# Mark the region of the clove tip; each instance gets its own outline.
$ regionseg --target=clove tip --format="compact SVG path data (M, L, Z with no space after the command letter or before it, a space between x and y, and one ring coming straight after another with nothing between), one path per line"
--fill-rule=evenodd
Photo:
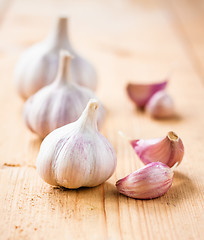
M98 100L94 99L90 99L88 103L88 109L94 110L94 111L98 109L99 105Z
M170 132L169 131L167 135L169 139L169 140L178 142L179 141L179 137L178 136L175 132L171 131Z

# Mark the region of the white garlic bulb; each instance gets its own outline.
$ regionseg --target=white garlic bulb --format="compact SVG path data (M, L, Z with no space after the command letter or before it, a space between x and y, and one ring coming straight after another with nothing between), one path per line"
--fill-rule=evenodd
M22 97L26 99L43 87L51 83L55 78L57 73L59 58L59 53L60 49L65 49L69 51L74 57L71 62L71 73L73 81L74 81L83 86L85 86L93 90L96 90L97 80L96 73L92 65L86 61L86 60L79 56L71 46L67 32L67 18L62 17L57 20L55 27L49 36L43 41L39 43L34 45L25 52L20 58L16 68L14 76L14 80L17 90Z
M68 188L78 188L83 186L90 187L96 186L107 180L114 172L116 165L116 156L114 148L110 143L97 129L96 119L99 105L97 100L91 99L79 119L71 124L68 124L51 132L42 142L37 160L37 171L43 180L51 185L62 186Z
M82 113L88 102L92 98L96 98L93 92L89 89L81 86L73 82L71 76L69 76L69 68L70 56L67 51L61 50L60 53L60 61L58 73L56 78L53 83L49 85L44 87L28 99L25 104L24 111L24 119L26 124L30 130L36 133L43 138L55 129L69 123L76 121ZM102 126L105 114L105 111L101 103L99 109L98 122L99 128Z

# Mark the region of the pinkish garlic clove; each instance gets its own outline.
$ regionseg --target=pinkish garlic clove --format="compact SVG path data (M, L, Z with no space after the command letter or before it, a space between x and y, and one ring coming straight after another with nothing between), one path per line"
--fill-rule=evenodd
M184 154L184 148L182 140L179 138L177 134L172 131L168 132L168 133L166 137L146 140L141 139L139 140L134 140L130 141L131 144L136 153L141 160L144 164L148 164L152 162L161 162L171 167L175 165L176 162L179 165L183 158Z
M162 163L158 162L154 162L147 165L142 168L117 181L116 184L117 190L121 193L129 197L140 199L150 199L159 197L163 195L168 191L172 184L173 178L173 169L170 168L166 165Z
M134 83L136 84L130 83L128 84L126 89L127 89L128 96L130 97L130 98L138 107L143 108L154 94L159 91L165 89L166 86L168 82L166 79L163 82L150 84L140 84Z
M162 91L156 92L151 98L147 104L146 109L147 111L152 117L157 118L168 118L173 117L175 113L173 100L163 89Z

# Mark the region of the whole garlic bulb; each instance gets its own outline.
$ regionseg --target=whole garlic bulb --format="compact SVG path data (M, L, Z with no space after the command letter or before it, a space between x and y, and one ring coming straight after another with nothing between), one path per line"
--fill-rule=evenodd
M57 128L77 120L83 111L86 106L88 102L91 98L96 98L94 94L90 89L80 86L73 82L71 77L69 75L69 68L70 56L67 51L62 50L60 53L60 61L58 73L56 78L53 83L43 88L36 93L27 100L25 104L24 111L24 119L26 124L30 130L36 133L43 138L52 131ZM105 115L105 111L102 105L100 104L98 119L98 124L101 128Z
M74 57L71 62L71 73L73 81L74 81L83 86L85 86L93 90L97 89L96 88L97 82L97 78L96 73L92 65L85 60L77 54L71 45L69 39L67 32L67 18L60 17L57 21L55 27L49 36L43 41L30 47L26 52L22 54L16 67L14 76L14 80L17 90L22 97L26 99L43 87L51 83L55 79L57 72L59 60L59 53L60 49L65 49L69 51Z
M169 118L174 116L175 112L173 99L164 91L159 91L153 95L147 104L146 109L147 111L152 117L157 118Z
M43 141L41 145L39 154L37 158L37 170L42 179L50 185L61 186L68 188L78 188L83 186L90 187L96 186L107 180L114 172L116 165L116 155L113 147L110 143L97 129L96 118L97 120L97 113L99 105L97 100L91 99L82 114L78 120L55 130L48 135Z

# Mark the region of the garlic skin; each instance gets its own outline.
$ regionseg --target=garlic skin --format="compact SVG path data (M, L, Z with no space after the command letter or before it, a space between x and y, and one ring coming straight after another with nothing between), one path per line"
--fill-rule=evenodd
M16 88L18 92L22 98L26 99L38 91L38 90L54 81L55 77L56 78L59 60L59 51L62 49L68 50L74 57L71 62L71 70L70 70L73 81L74 81L80 85L87 87L95 91L97 83L97 79L96 72L92 65L84 59L78 55L71 45L69 39L67 32L67 23L68 19L64 17L57 18L57 20L54 28L50 35L44 40L32 46L26 51L22 55L19 60L16 67L14 77L14 81Z
M168 82L166 79L163 81L158 83L148 84L143 84L131 83L127 84L126 90L129 97L136 105L136 106L140 108L144 108L145 106L154 94L159 91L166 88Z
M142 139L138 140L134 140L130 141L130 143L138 156L144 164L148 164L152 162L161 162L165 164L170 167L174 166L177 162L179 165L183 158L184 154L184 146L182 141L178 136L177 134L171 131L169 132L168 132L167 136L163 138L158 138L146 140Z
M36 93L27 100L25 104L24 111L24 119L27 126L31 131L37 134L42 138L46 136L52 131L57 128L69 123L76 121L78 119L85 108L88 102L92 98L96 98L94 94L90 89L80 86L73 82L71 76L69 76L69 68L70 56L67 51L62 50L60 53L60 62L57 76L53 83L43 88ZM99 109L98 121L99 129L102 125L104 120L105 115L105 111L101 103Z
M97 115L99 104L97 100L91 99L82 114L78 120L55 130L48 135L42 142L36 164L38 173L44 181L51 185L60 186L67 188L92 187L99 185L108 179L114 172L116 165L116 156L114 148L110 143L97 129Z
M155 162L147 165L140 169L117 181L116 184L117 190L121 193L129 197L139 199L151 199L159 197L163 195L168 191L172 184L173 178L174 172L173 174L173 169L170 168L164 164L159 162Z
M174 103L172 98L164 91L159 91L153 95L147 104L146 109L147 111L152 117L157 118L170 118L174 116L175 112L174 107Z

